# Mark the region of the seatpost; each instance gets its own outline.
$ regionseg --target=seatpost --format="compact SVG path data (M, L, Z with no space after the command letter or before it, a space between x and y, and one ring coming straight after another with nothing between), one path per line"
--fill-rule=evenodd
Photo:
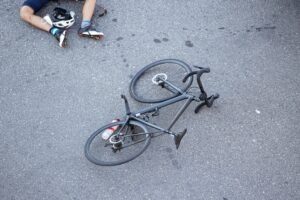
M130 115L131 113L127 98L126 97L126 96L122 94L121 97L123 100L124 98L125 107L126 111L126 115Z

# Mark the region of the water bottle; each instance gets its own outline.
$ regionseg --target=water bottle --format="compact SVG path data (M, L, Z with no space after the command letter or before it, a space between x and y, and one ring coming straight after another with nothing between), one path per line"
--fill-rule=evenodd
M107 140L114 132L115 131L116 131L119 126L120 125L118 125L108 128L105 130L104 131L102 134L102 138L103 140ZM120 121L120 119L115 119L111 121L113 122L112 123Z

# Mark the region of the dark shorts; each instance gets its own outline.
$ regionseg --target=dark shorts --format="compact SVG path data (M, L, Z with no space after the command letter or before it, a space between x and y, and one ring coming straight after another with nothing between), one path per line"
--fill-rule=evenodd
M28 6L30 7L35 11L33 12L37 12L50 1L48 0L26 0L23 4L23 6Z

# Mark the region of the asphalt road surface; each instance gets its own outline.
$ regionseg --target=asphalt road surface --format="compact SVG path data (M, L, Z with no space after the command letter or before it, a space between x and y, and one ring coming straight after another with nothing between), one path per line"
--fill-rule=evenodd
M300 199L300 66L300 2L296 0L254 0L250 1L216 0L209 1L203 0L106 1L98 2L93 24L106 35L102 41L78 38L77 31L80 24L82 2L66 1L53 2L37 14L42 15L50 12L55 6L60 6L77 12L77 21L68 33L68 48L61 49L53 37L46 33L35 29L20 20L18 11L23 0L1 0L0 26L0 200L88 200L92 199L175 200L295 200ZM211 68L211 73L204 76L204 84L209 93L219 92L221 96L210 109L206 108L196 115L192 112L196 104L191 105L176 125L175 130L189 129L187 135L183 139L180 147L177 151L171 137L166 136L152 140L150 147L138 158L124 165L113 167L103 167L92 164L84 157L83 148L86 140L93 131L116 117L124 114L124 106L119 94L127 94L133 110L146 106L129 98L128 85L133 75L144 66L156 60L165 58L178 58L190 64ZM161 112L156 121L166 126L176 111L175 106ZM99 6L105 6L109 12L105 17L99 17Z

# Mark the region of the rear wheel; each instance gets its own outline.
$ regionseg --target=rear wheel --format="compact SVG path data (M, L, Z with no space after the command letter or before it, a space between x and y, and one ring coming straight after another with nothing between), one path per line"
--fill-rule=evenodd
M136 121L131 120L127 123L123 122L125 121L112 123L102 127L92 134L88 139L85 145L85 155L88 160L95 164L104 166L108 166L119 165L130 161L134 159L144 152L150 143L151 138L146 127L142 124ZM107 130L112 130L115 129L112 135L106 140L102 139L102 134Z
M148 65L142 69L135 75L131 81L129 91L131 96L136 100L140 102L147 103L158 103L172 98L181 94L166 84L160 84L163 82L161 80L166 80L170 82L174 85L179 88L183 91L185 91L192 85L193 77L188 78L188 80L184 83L182 81L185 75L192 71L189 65L182 61L174 59L165 59L154 62Z

